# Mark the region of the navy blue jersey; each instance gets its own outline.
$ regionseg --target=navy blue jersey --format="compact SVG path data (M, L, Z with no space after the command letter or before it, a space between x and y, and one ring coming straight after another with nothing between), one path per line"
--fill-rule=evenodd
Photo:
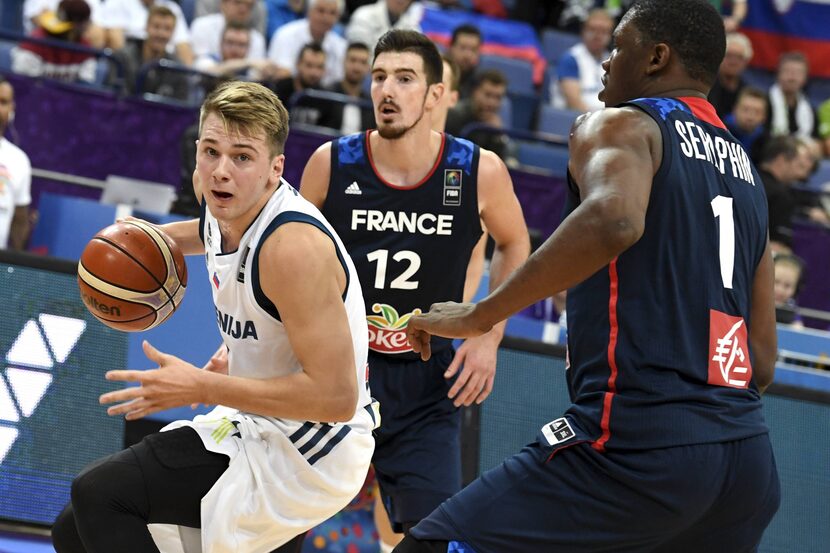
M406 323L413 312L427 311L432 303L446 301L461 301L470 255L481 234L477 193L477 174L480 149L468 141L444 134L436 164L421 182L411 188L401 188L387 182L375 172L368 133L345 136L332 142L330 184L322 212L341 238L355 264L364 294L369 332L369 348L376 352L415 358L405 336ZM451 341L441 338L433 338L432 346L435 351L450 347Z
M725 128L708 102L695 98L645 98L629 102L651 116L662 130L663 161L653 180L643 237L608 265L569 291L567 301L569 362L568 381L574 405L568 412L594 441L594 448L636 449L735 440L766 432L758 389L753 381L749 342L750 300L755 272L766 246L767 207L763 184L742 146ZM579 202L578 189L571 183L569 209L575 209Z

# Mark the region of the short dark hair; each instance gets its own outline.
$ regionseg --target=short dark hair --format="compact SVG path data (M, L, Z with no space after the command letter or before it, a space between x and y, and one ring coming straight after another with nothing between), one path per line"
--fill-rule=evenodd
M723 21L717 10L706 0L639 0L626 14L623 20L631 22L641 34L643 39L653 44L664 43L670 46L677 54L689 76L710 86L714 84L719 67L724 57L726 40Z
M452 91L460 91L460 69L457 63L446 55L442 54L441 56L442 62L447 64L450 68L452 75L450 86Z
M453 30L450 44L453 45L457 42L458 36L463 34L468 35L474 35L478 38L480 43L482 40L482 36L481 32L477 26L470 24L463 24L458 26Z
M221 37L223 40L226 34L229 30L237 30L246 32L250 36L251 29L249 25L243 23L237 22L226 21L225 26L222 32Z
M325 52L320 43L316 42L310 42L303 46L298 54L297 59L297 64L301 60L306 52L321 53L325 56Z
M744 86L739 92L736 101L736 105L743 97L749 97L763 100L766 104L768 102L768 98L766 93L760 89L752 86Z
M369 53L370 51L369 47L365 43L361 42L352 42L348 44L346 51L356 50L360 50Z
M782 54L779 58L778 66L779 70L784 63L791 62L801 63L802 64L809 68L809 63L807 58L803 52L799 51L790 51Z
M427 86L442 82L443 74L443 65L439 51L433 42L422 33L411 30L393 29L383 34L375 46L374 57L375 61L380 54L390 52L411 52L422 58L423 62Z
M799 142L798 139L790 135L776 136L769 139L762 149L761 158L761 163L770 162L783 155L786 160L791 160L798 155Z
M501 71L494 69L485 69L474 74L472 90L478 90L485 81L498 86L507 86L508 80Z

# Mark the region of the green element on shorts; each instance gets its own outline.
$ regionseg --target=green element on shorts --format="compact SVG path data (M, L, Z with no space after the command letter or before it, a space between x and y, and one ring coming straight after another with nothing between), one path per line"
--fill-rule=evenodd
M223 418L219 424L214 430L211 434L211 436L217 444L221 443L235 428L234 424L227 418Z

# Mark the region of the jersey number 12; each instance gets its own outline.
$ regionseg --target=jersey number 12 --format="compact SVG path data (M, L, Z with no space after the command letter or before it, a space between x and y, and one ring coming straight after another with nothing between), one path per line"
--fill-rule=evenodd
M420 268L421 260L418 254L412 251L406 250L396 252L391 259L398 262L405 261L409 263L400 275L395 278L389 283L389 287L393 289L412 290L417 289L419 282L416 280L410 280ZM372 252L367 255L367 259L371 262L377 262L374 284L375 289L383 289L386 287L387 267L389 254L389 250L384 249L380 249Z

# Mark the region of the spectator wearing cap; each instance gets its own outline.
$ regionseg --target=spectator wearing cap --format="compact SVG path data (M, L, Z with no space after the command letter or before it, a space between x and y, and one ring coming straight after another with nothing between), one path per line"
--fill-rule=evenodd
M223 32L228 24L241 25L251 28L250 37L250 43L247 57L256 60L262 60L266 58L266 44L264 36L253 27L252 17L255 0L221 0L220 13L205 15L194 20L191 25L193 51L197 59L203 56L219 56L220 52Z
M176 22L176 15L168 7L153 5L148 12L146 39L127 39L125 47L114 54L124 68L124 82L126 90L130 93L151 93L182 100L187 99L188 89L186 77L180 73L159 68L147 68L140 90L137 90L137 80L142 69L163 59L179 64L179 60L175 55L168 52L167 48L174 33ZM118 78L117 72L113 66L107 80L113 84Z
M743 78L743 74L753 56L752 44L747 36L740 33L729 33L726 37L726 48L724 57L720 65L716 79L708 95L708 99L720 117L724 118L733 111L739 94L746 84Z
M269 46L268 57L278 68L277 78L296 75L296 61L302 46L314 42L320 44L326 55L326 65L322 83L327 87L343 80L347 41L332 30L344 9L344 0L309 0L307 17L287 24L276 31Z
M37 26L36 20L42 13L57 10L60 0L25 0L23 4L23 26L26 34L30 34ZM102 0L85 0L91 9L90 22L86 30L84 37L94 48L103 48L105 44L105 36L104 29L98 24L102 5Z
M11 51L12 71L17 73L35 77L43 77L70 82L91 82L95 80L97 64L96 58L92 54L39 43L24 41ZM32 38L59 40L73 45L90 46L83 37L89 23L90 9L85 0L62 0L55 12L44 12L37 19L38 25L31 34Z
M181 62L186 65L192 65L194 58L191 42L190 33L185 17L178 3L173 0L106 0L102 7L100 24L106 29L106 45L113 50L121 50L128 38L141 39L146 38L147 21L150 8L154 5L164 6L171 10L176 16L176 25L171 45L168 50L175 53Z
M582 112L601 109L604 105L598 98L598 93L603 87L601 79L604 73L602 62L609 57L608 47L615 22L603 8L591 11L581 30L581 42L570 48L559 60L556 70L556 78L551 84L551 101L554 107Z

